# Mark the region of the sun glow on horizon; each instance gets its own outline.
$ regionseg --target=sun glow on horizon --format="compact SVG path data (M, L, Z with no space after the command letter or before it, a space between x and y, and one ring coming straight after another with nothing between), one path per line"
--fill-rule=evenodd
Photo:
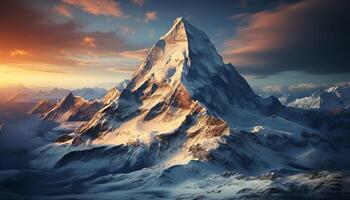
M95 87L101 84L110 83L116 83L124 80L127 75L124 73L120 73L114 72L104 73L102 69L96 69L96 72L90 72L86 70L85 74L83 68L77 68L76 71L70 70L65 71L54 68L51 70L43 70L43 67L25 67L17 65L12 66L10 65L4 65L0 64L0 87L5 87L9 85L16 85L20 84L25 86L34 88L37 87L60 87L70 89L75 89L85 87ZM38 66L36 65L27 65L30 66Z

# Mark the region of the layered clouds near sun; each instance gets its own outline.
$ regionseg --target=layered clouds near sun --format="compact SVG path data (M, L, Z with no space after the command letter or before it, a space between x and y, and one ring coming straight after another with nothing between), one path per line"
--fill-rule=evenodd
M86 77L106 73L108 68L121 66L125 67L125 61L136 66L140 59L135 59L127 56L136 50L135 54L140 54L141 46L127 41L123 37L123 35L118 33L119 29L115 28L115 31L86 30L86 22L72 19L73 9L80 9L88 13L95 15L106 15L114 17L121 17L122 13L117 2L112 0L108 1L85 1L65 0L58 4L52 7L52 12L43 11L22 1L7 1L1 2L0 11L0 64L2 81L6 78L8 82L15 82L20 81L25 82L26 79L33 77L32 83L36 82L40 76L48 76L55 79L59 76L64 79L69 76L76 77L77 83L81 81L79 75L85 73ZM61 21L56 19L58 14L69 18ZM121 53L125 56L117 56ZM125 28L123 30L129 34ZM15 15L12 13L16 11Z

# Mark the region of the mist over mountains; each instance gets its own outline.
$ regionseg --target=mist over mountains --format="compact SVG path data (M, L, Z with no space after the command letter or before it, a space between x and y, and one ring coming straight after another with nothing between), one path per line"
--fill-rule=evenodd
M78 96L80 96L88 100L98 99L104 96L107 90L103 88L83 88L72 90L60 88L55 88L44 91L29 88L22 85L15 86L2 87L0 90L0 98L1 98L0 102L23 102L21 103L30 102L36 102L41 99L48 99L52 101L58 100L63 98L70 92Z

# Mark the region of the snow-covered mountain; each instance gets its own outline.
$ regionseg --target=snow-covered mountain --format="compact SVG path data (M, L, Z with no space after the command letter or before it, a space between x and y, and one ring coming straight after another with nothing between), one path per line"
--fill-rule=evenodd
M208 151L218 145L219 138L230 133L229 125L223 120L230 117L230 112L243 109L254 110L260 105L258 99L247 83L230 64L224 64L213 45L205 34L191 25L186 20L179 18L174 23L172 28L151 49L146 59L135 73L131 81L121 93L118 99L95 115L93 119L81 129L72 143L77 145L88 141L95 144L111 144L115 145L141 142L142 144L151 145L167 138L181 138L183 148L179 146L170 147L168 151L180 151L176 153L184 159L199 158L205 158Z
M350 109L350 85L348 84L343 84L345 85L340 85L328 88L324 90L319 90L314 92L312 95L301 98L296 99L293 101L287 104L287 106L291 107L295 107L307 110L314 109L326 110L343 109Z
M315 141L321 140L322 136L307 125L307 119L301 111L287 109L275 98L262 99L255 94L245 80L235 69L231 64L225 64L206 35L182 18L178 18L170 29L151 49L147 57L134 74L131 80L118 96L112 89L106 99L109 104L97 112L90 121L69 135L68 139L63 142L72 146L85 147L84 160L94 162L95 158L93 149L100 145L115 146L129 152L133 155L115 153L110 163L116 165L131 159L136 162L138 167L154 165L156 163L185 163L191 160L214 160L222 165L233 167L238 170L267 169L279 166L304 165L311 167L315 164L306 154L304 159L294 157L296 151L308 151L312 148ZM55 165L64 166L77 162L81 159L78 152L66 152ZM125 170L121 164L120 170ZM105 152L103 147L100 153Z
M88 122L59 136L59 138L33 151L35 158L30 164L41 172L46 169L59 171L60 175L50 175L55 181L50 182L47 194L63 194L57 188L65 183L70 183L64 188L71 194L80 194L81 190L89 194L89 198L107 199L117 194L121 199L128 199L132 193L134 198L155 199L167 198L192 199L205 198L214 199L223 199L235 197L250 198L252 193L269 197L277 191L292 195L294 191L316 190L318 184L322 194L334 190L333 186L326 185L328 180L349 183L350 174L344 174L343 178L339 179L340 175L327 172L313 175L307 170L339 170L348 169L350 165L343 154L350 152L347 145L334 145L334 140L323 131L326 127L322 120L329 121L325 116L293 108L284 107L274 96L263 99L256 95L245 80L231 64L225 64L206 34L196 28L183 18L177 18L167 33L151 48L146 58L133 75L131 81L120 91L116 88L109 91L102 101L102 106L87 118ZM60 122L80 118L87 109L87 102L70 94L51 109L44 117ZM64 172L70 175L68 181L60 176ZM17 176L25 177L33 175L29 173ZM346 128L346 119L341 126ZM61 198L72 198L69 194ZM320 122L321 126L314 129Z

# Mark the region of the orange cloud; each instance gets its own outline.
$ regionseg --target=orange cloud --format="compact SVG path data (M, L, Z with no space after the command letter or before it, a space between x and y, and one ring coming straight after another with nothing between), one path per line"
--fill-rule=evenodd
M20 49L16 49L10 52L11 56L27 56L31 54L29 53L31 52Z
M144 20L147 24L147 22L157 20L157 12L155 11L151 12L147 12L145 15L145 20Z
M126 73L131 74L135 72L137 68L133 67L114 67L106 69L107 71L121 73Z
M92 37L87 36L83 38L81 42L82 47L83 46L96 47L96 39Z
M50 68L54 66L62 68L69 67L73 68L78 66L81 61L81 57L85 55L108 55L115 58L115 55L121 52L136 48L136 46L126 43L126 40L124 39L115 32L105 32L99 31L91 32L84 30L83 24L77 22L72 19L62 22L56 22L52 15L47 12L43 12L28 5L20 1L6 1L1 4L0 9L0 64L10 66L21 64L21 69L29 68L28 63L35 63L44 66L41 68ZM16 10L16 15L13 14L13 10Z
M58 70L50 69L43 69L39 67L40 68L26 68L25 70L29 71L40 72L46 73L61 74L66 74L66 72Z
M54 11L62 15L67 17L71 17L72 15L70 8L68 6L61 4L60 5L56 5L54 8Z
M98 15L111 16L116 17L120 17L124 14L123 13L121 8L117 2L113 0L63 0L64 3L77 7L86 12L91 14Z
M132 0L133 3L139 6L143 6L145 1L146 0Z
M144 59L145 59L146 56L149 50L149 49L144 48L146 49L142 49L133 51L126 51L118 53L117 55L123 57L136 60L140 61Z

